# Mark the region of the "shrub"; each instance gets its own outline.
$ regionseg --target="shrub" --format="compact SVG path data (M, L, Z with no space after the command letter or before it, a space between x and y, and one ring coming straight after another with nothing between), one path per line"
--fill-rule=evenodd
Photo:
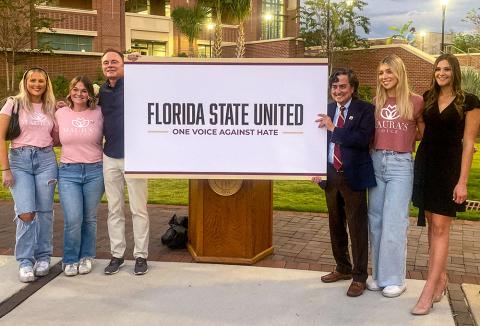
M370 86L364 85L360 85L357 91L358 96L360 99L368 102L371 103L373 99L372 93L372 89Z
M478 97L480 97L480 71L474 68L470 67L465 67L463 68L462 69L462 88L466 91L470 93L474 94Z
M52 79L52 84L54 93L57 100L61 99L65 99L68 94L69 86L69 81L66 79L64 75L58 75Z

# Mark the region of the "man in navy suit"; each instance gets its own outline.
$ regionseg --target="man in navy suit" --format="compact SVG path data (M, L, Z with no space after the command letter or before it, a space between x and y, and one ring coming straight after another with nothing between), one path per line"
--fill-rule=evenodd
M327 128L328 150L327 179L326 183L319 183L325 192L329 216L329 224L332 249L336 264L335 271L322 277L322 281L327 283L354 278L347 292L347 296L356 297L362 294L366 286L368 259L368 222L366 189L376 186L373 167L369 152L369 145L375 130L373 105L357 99L356 94L359 83L353 71L345 69L338 69L329 78L330 95L335 102L328 104L328 115L319 114L318 118L319 128ZM347 224L351 240L353 265L350 259L348 248L348 241Z

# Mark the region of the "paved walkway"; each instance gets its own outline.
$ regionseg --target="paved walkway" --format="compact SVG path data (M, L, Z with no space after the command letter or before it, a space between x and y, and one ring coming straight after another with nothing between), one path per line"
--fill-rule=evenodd
M331 271L334 267L334 261L331 250L327 219L325 214L288 212L274 211L274 254L259 262L255 265L266 267L286 268L321 271ZM480 284L480 222L455 220L451 229L448 263L449 288L452 307L457 316L457 321L465 314L465 324L468 324L467 309L463 302L464 296L459 284L463 283ZM184 206L173 206L149 205L149 211L151 218L150 253L149 260L181 262L192 262L192 258L186 250L170 250L161 244L160 238L167 228L167 222L173 213L186 215L189 209ZM408 237L407 270L407 278L422 280L426 279L428 258L426 228L417 227L412 217ZM15 226L12 221L13 201L0 201L0 254L13 255ZM97 244L97 258L110 258L109 243L106 225L107 208L105 204L101 204L99 210ZM56 203L55 210L54 243L54 256L62 256L63 232L63 218L61 208ZM127 259L132 259L133 241L131 221L127 219Z

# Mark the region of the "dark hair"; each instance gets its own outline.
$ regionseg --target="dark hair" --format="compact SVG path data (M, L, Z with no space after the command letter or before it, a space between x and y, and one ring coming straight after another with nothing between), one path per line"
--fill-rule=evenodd
M102 55L102 60L104 56L108 53L115 53L119 55L123 63L124 61L124 56L122 52L116 49L112 48L109 48L105 50Z
M353 98L358 98L357 93L359 85L359 82L357 77L354 71L350 69L344 68L338 68L330 75L329 80L329 89L331 89L333 83L335 83L339 81L339 76L341 75L345 75L349 78L348 79L350 85L354 90L354 91L352 95Z
M85 76L75 76L71 81L69 87L69 92L66 99L68 106L72 108L73 106L73 101L71 100L70 93L71 91L76 85L79 82L83 83L88 93L89 97L87 103L87 107L90 109L94 109L96 105L96 99L95 97L93 85L89 78Z
M435 78L435 70L439 62L445 60L448 62L452 70L452 88L453 92L456 97L454 101L454 105L461 118L463 115L463 106L465 97L465 93L462 89L461 81L461 70L459 62L457 58L453 54L447 53L439 56L435 61L433 68L431 86L426 95L425 104L425 109L428 110L434 107L434 103L438 101L438 99L440 92L440 87L437 82Z

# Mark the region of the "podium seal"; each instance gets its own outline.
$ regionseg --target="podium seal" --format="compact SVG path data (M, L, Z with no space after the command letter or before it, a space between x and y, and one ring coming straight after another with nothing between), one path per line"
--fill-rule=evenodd
M210 179L209 178L208 183L211 189L217 194L221 196L229 196L233 195L238 192L241 188L243 183L243 180L239 180L219 179Z

